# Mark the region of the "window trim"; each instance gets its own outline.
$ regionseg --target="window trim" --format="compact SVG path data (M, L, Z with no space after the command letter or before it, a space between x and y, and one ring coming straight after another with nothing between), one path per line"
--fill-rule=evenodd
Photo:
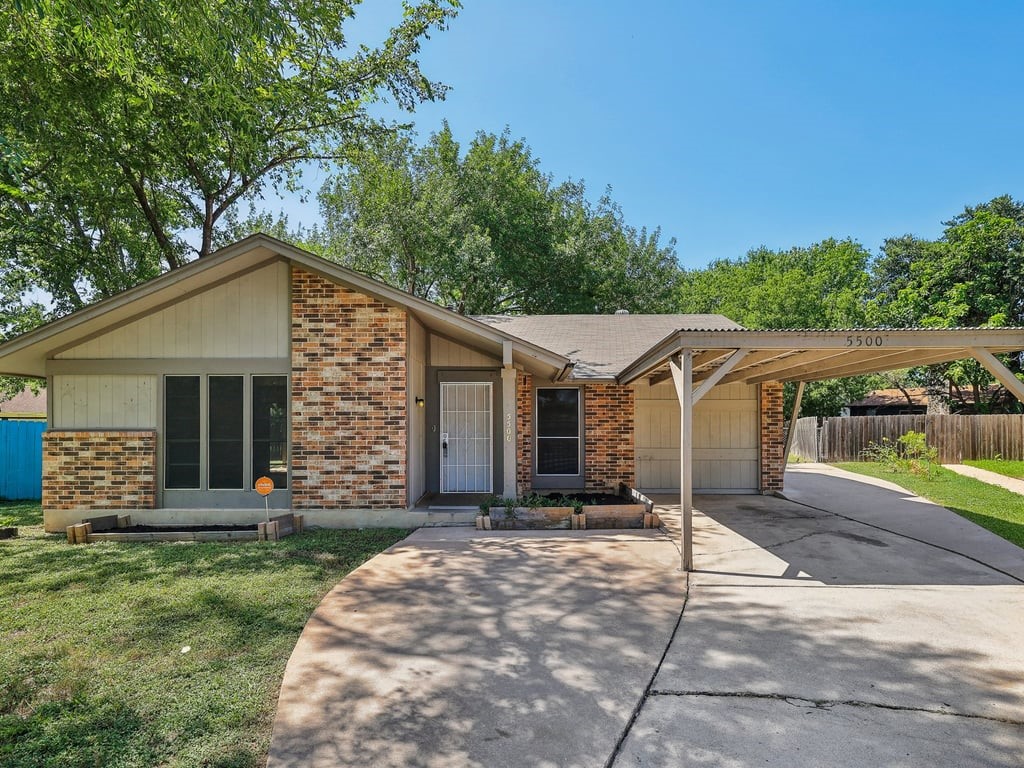
M163 496L168 493L188 495L205 494L216 494L227 498L231 494L257 497L253 492L256 478L253 474L253 447L252 433L253 379L257 377L283 377L285 381L286 397L285 459L287 472L285 488L276 488L272 493L272 500L278 494L288 494L285 498L290 497L292 488L291 395L291 373L274 372L243 372L227 370L209 370L198 372L160 372L158 382L160 423L158 427L159 434L158 489L162 505ZM209 381L211 377L234 376L243 378L243 427L242 486L238 488L211 488L209 481ZM197 377L200 381L200 401L199 405L200 427L200 485L194 488L168 488L166 472L167 448L166 411L167 407L166 380L170 377Z
M583 391L581 386L536 386L533 394L534 428L533 471L533 475L538 478L567 478L578 479L582 478L584 471L584 461L583 452L584 440L583 409ZM543 436L539 434L540 411L538 403L539 393L543 390L568 390L575 391L577 396L577 433L575 438L567 436ZM547 439L575 439L577 443L577 473L540 473L539 468L539 449L540 441Z

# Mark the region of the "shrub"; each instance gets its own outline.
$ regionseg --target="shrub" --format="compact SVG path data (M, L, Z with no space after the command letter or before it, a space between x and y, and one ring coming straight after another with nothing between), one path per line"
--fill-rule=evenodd
M901 471L924 477L932 477L937 474L938 452L936 448L928 446L925 433L910 431L899 437L895 442L883 437L881 444L872 442L862 455L866 460L879 463L888 471L896 473Z

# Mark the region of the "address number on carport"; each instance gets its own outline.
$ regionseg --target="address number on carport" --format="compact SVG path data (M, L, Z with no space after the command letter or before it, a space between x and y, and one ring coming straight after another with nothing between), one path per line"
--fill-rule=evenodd
M880 335L870 336L872 335L848 335L846 338L846 347L878 347L883 346L883 337Z

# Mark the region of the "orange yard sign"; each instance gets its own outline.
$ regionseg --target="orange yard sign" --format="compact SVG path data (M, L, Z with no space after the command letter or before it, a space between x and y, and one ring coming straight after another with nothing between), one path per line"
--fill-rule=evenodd
M268 496L274 489L274 483L272 479L263 475L255 481L255 490L262 496Z

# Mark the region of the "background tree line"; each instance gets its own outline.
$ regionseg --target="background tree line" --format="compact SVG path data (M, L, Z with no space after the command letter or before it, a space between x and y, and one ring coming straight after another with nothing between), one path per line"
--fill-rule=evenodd
M854 240L834 240L778 251L764 247L693 270L679 268L675 242L629 224L608 190L594 200L581 180L558 181L545 172L525 141L482 131L462 147L446 125L419 144L407 128L377 117L372 105L383 101L410 112L421 102L443 98L446 89L419 70L418 51L429 35L443 30L460 9L457 0L422 0L411 4L379 42L357 44L345 34L357 5L345 0L243 4L220 0L197 6L177 0L143 0L130 6L82 0L19 0L0 11L0 333L11 336L184 264L255 230L267 232L462 313L720 312L750 328L785 327L1015 325L1024 323L1024 205L1006 196L963 209L935 240L895 235L874 255ZM982 367L966 362L878 377L816 383L807 393L804 413L828 414L880 383L950 387L965 406L984 411L1009 407ZM322 222L311 229L297 228L254 207L269 192L302 190L302 170L318 163L329 175L317 197Z

